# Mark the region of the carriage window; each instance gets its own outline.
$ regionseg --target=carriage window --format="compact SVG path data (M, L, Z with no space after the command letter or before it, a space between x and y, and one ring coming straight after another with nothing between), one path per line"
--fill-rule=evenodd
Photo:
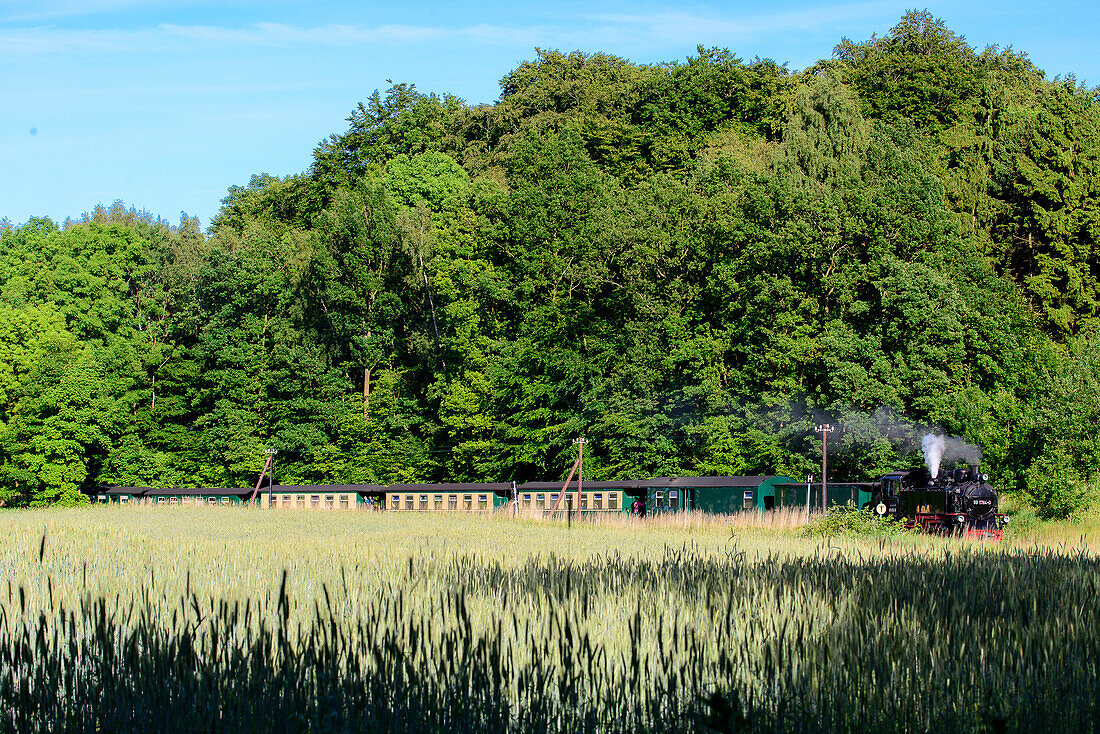
M128 500L126 496L124 495L122 496L120 496L119 501L121 503L126 503Z
M543 505L545 502L545 495L543 494L538 494L536 498L536 504L539 505Z
M333 508L335 499L333 495L326 495L325 500L325 508L329 509Z
M526 504L531 502L532 496L531 494L525 494L523 495L522 496L522 502Z
M178 504L179 502L179 498L177 497L171 497L169 501L170 504Z
M465 495L463 499L463 503L464 509L472 509L473 497L472 495Z
M489 499L488 495L479 495L478 500L478 505L479 509L487 509Z
M458 495L452 494L448 496L448 509L452 510L456 510L458 506Z
M399 509L401 502L401 495L397 494L391 496L391 506L395 509Z
M588 503L589 493L581 493L580 500L580 508L585 509L588 507Z
M440 510L443 508L443 504L442 495L434 495L434 501L435 509Z
M593 496L593 509L602 509L603 505L603 497L602 493L595 493Z
M305 508L305 495L297 495L296 500L296 507L301 508Z
M619 505L619 501L620 495L618 492L611 492L608 497L609 505L609 509L618 509Z
M348 495L343 495L340 499L340 509L349 509L350 499Z

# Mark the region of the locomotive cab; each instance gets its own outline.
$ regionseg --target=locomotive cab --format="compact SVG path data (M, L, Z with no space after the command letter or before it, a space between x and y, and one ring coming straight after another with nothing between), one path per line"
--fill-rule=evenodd
M901 472L895 472L882 477L878 491L873 495L871 500L866 506L871 508L873 512L879 516L896 515L901 490L905 488L907 475Z

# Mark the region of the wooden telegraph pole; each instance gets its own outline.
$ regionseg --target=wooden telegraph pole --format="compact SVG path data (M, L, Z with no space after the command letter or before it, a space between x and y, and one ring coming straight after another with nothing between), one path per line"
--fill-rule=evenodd
M583 488L583 446L588 443L587 439L582 437L573 440L573 443L578 446L578 458L574 463L570 473L554 505L550 511L551 518L562 504L565 498L569 485L572 480L574 475L579 471L578 486L577 517L580 518L580 502L581 492Z
M822 485L822 509L824 513L827 508L827 435L835 430L833 426L826 423L815 426L815 431L820 432L822 436L822 475L821 479Z
M573 442L578 448L578 457L577 461L578 471L578 497L576 513L578 521L581 516L581 508L583 489L583 446L588 442L583 436L573 440Z
M257 498L263 480L266 474L269 480L269 490L268 494L269 504L269 508L271 503L271 493L273 481L274 469L274 459L277 449L269 448L265 450L267 458L256 485L252 493L249 498L250 502Z

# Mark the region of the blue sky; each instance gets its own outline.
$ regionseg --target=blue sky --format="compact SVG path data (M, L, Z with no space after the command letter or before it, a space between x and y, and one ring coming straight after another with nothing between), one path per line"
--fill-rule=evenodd
M306 169L315 144L343 128L354 105L390 80L415 83L421 91L450 92L472 103L495 101L500 77L541 48L610 52L642 63L684 59L699 44L729 48L744 58L769 57L799 69L828 56L841 37L860 40L889 31L908 7L926 8L979 49L993 43L1025 51L1050 77L1071 72L1091 86L1100 84L1100 61L1093 45L1100 27L1100 14L1093 2L926 2L916 5L886 1L745 3L573 2L526 6L493 0L472 4L407 1L394 3L219 0L34 0L0 0L0 217L19 224L31 216L72 217L118 199L176 222L182 210L208 223L229 185L246 183L253 173L288 174Z

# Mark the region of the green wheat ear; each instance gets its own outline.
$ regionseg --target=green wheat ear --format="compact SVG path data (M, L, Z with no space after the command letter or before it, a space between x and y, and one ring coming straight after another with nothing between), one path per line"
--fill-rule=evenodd
M167 529L155 512L121 510L50 526L58 550L47 557L32 516L0 515L13 543L0 550L8 590L0 593L0 731L14 731L468 731L513 732L914 731L1095 730L1100 721L1095 695L1100 660L1098 559L1084 548L961 546L919 535L889 543L839 536L826 545L789 531L739 529L732 554L729 527L632 527L532 524L525 521L374 517L349 522L321 516L304 529L288 517L274 520L245 513L213 529L203 516L184 516ZM250 552L237 552L236 538L250 538ZM387 543L355 542L382 533Z

